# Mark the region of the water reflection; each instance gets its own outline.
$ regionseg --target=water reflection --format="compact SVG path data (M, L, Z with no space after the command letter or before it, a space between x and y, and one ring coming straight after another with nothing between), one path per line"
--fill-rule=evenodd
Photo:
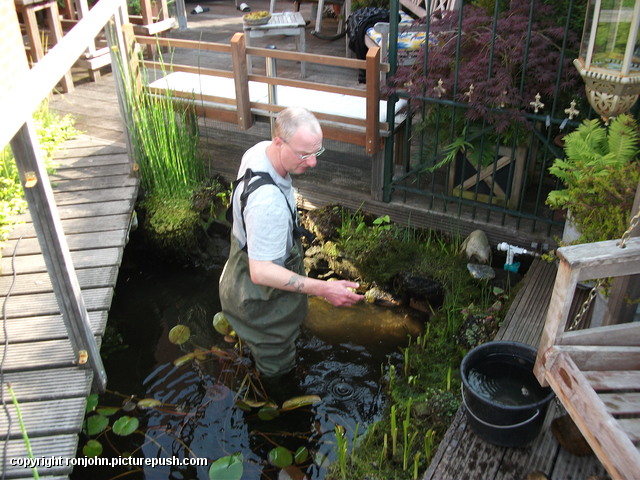
M282 388L281 397L304 394L321 396L323 402L284 413L272 422L260 420L255 411L245 412L234 405L238 382L229 366L214 356L201 363L192 362L178 368L171 363L186 352L167 341L168 331L176 324L187 324L192 332L192 343L207 348L214 345L223 349L231 348L212 327L213 316L220 309L217 291L219 270L172 267L157 260L144 258L140 250L127 248L108 322L120 330L127 348L110 354L106 361L109 389L143 398L154 398L166 404L163 408L138 412L147 438L137 437L140 452L145 458L190 457L206 458L211 461L240 451L244 456L244 480L278 479L278 469L267 464L267 454L274 446L282 445L294 451L301 446L308 447L312 458L301 468L309 479L324 479L327 465L336 458L334 429L337 424L345 428L351 446L356 429L362 435L368 426L380 417L385 401L381 381L383 364L400 362L397 342L363 342L364 336L353 335L353 325L322 338L310 328L306 328L298 344L298 367ZM124 478L166 479L208 479L208 467L161 466L131 473ZM123 471L114 469L76 468L72 478L113 478ZM379 324L388 313L366 306L362 317L363 331L370 330L373 315ZM335 319L335 308L323 306L320 319ZM406 344L406 330L401 330L401 344ZM101 402L112 404L116 398L105 398ZM126 446L133 452L136 446ZM111 435L112 442L120 440Z

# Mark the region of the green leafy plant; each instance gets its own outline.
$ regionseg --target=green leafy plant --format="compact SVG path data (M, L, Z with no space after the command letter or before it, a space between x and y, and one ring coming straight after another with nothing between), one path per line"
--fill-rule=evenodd
M27 206L24 199L22 187L13 155L9 146L0 151L0 243L6 240L10 231L14 228L13 216L24 212ZM48 173L52 173L55 168L53 157L55 152L59 150L64 142L77 134L73 117L69 115L61 116L50 110L48 102L44 101L33 115L34 123L39 144Z
M580 233L577 243L585 243L620 238L629 226L631 210L640 178L640 163L636 160L640 150L640 132L637 122L631 115L623 114L612 120L607 127L599 120L586 120L574 131L564 137L564 145L565 157L556 159L548 171L558 178L565 188L551 191L548 195L546 203L554 209L568 209L570 213L570 220Z

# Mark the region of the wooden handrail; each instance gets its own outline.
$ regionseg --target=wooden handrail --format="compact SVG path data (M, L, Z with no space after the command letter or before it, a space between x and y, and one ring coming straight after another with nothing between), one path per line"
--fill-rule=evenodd
M88 15L77 24L38 62L29 70L25 71L21 79L15 82L10 91L6 92L0 104L0 112L11 112L11 115L3 115L0 121L0 145L6 146L12 138L54 88L60 79L74 64L101 30L116 13L121 5L120 0L101 0L90 10Z
M93 41L98 33L114 18L116 24L121 25L128 14L122 10L123 3L119 0L101 0L65 37L16 82L0 103L2 111L12 113L3 116L0 133L3 146L10 142L19 174L22 181L31 216L53 289L78 366L92 369L94 390L104 392L106 388L106 374L97 344L92 332L87 311L54 199L53 193L33 124L32 115L44 98L48 96L59 80L71 67ZM36 178L35 184L30 182L28 188L25 181L27 177Z
M381 131L389 131L389 122L380 122L380 72L388 70L388 65L381 64L379 47L372 47L364 60L261 48L247 47L243 33L239 32L233 36L230 45L208 42L188 40L178 40L136 35L136 41L142 44L171 48L177 48L230 54L233 71L214 69L174 63L168 67L160 62L144 61L144 66L173 73L178 72L194 73L224 78L233 78L236 85L235 99L223 99L210 94L197 93L198 100L196 108L200 114L207 114L209 107L201 102L216 103L226 105L236 105L236 112L215 110L228 121L234 114L238 126L243 129L249 128L253 122L253 113L261 112L271 117L284 108L276 103L252 103L249 98L249 82L256 82L271 86L289 87L361 98L366 99L366 111L365 118L356 118L348 114L314 112L318 119L329 123L325 126L328 138L363 145L368 153L372 155L378 153L381 147ZM273 76L247 73L247 55L259 56L269 59L278 59L359 70L365 70L367 74L367 83L365 89ZM340 125L357 127L354 132L341 131ZM175 91L174 96L182 98L190 98Z

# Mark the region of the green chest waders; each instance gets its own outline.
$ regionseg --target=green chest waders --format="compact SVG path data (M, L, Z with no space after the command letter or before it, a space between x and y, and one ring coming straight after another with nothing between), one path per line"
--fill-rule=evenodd
M295 367L295 342L299 334L301 325L307 313L308 300L306 295L253 284L251 280L247 253L239 247L237 240L232 236L230 254L220 280L219 290L222 308L229 322L240 338L250 349L257 368L265 377L272 377L287 373ZM301 242L297 240L285 267L301 275L305 275Z
M299 334L301 325L307 313L308 301L306 294L295 293L255 284L251 281L247 251L241 248L234 236L231 235L230 254L220 279L219 290L222 309L231 325L241 339L250 349L257 368L265 377L273 377L287 373L295 367L295 342ZM305 277L303 261L304 255L300 238L301 227L297 226L295 210L291 210L294 227L294 245L285 263L285 268ZM252 172L249 168L243 178L237 180L236 185L244 179L244 191L240 198L243 212L248 196L262 185L276 185L266 172ZM255 176L262 177L252 184L248 182Z

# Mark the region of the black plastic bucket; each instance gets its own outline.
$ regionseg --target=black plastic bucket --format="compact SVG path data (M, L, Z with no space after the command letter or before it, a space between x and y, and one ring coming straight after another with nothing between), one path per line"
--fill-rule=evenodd
M553 391L548 387L541 387L533 373L537 350L523 343L503 341L494 341L477 346L464 357L460 367L462 382L462 397L467 413L468 422L473 431L484 440L493 444L509 447L522 447L532 442L539 434L545 419L549 403L554 397Z

